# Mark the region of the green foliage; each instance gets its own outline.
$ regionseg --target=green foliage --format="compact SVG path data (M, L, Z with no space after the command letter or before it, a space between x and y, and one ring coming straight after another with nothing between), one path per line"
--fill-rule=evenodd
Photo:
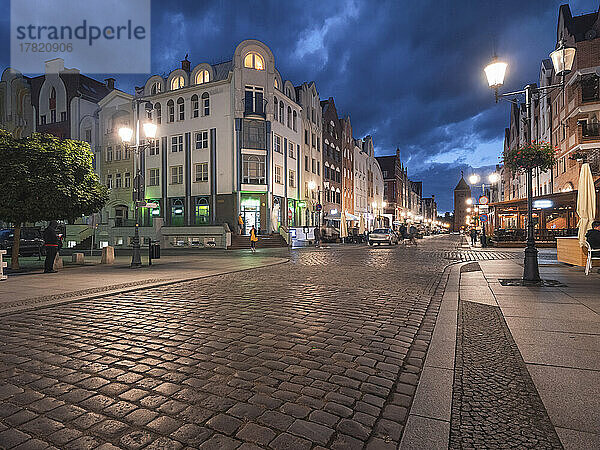
M17 224L56 219L72 219L99 211L108 199L108 189L99 182L92 166L93 155L87 143L74 140L60 139L51 135L37 133L25 138L17 139L4 130L0 130L0 219Z
M556 154L557 150L547 142L543 141L533 141L517 148L509 150L504 154L503 160L504 166L514 173L530 169L538 168L542 171L551 170L556 161Z

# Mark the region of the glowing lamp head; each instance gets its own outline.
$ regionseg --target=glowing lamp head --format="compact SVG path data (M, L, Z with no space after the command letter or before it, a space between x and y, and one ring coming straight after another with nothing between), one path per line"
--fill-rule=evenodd
M472 199L471 198L467 198L466 200L466 204L469 205L473 204L472 203Z
M490 174L488 178L489 182L492 183L496 183L500 180L500 176L498 173L494 172L495 173Z
M478 181L479 183L480 177L476 174L474 174L469 177L469 182L472 184L476 184Z
M147 122L143 124L144 133L146 137L150 139L154 139L156 136L157 129L157 125L153 123L149 122Z
M484 71L486 75L489 87L493 89L497 89L503 85L506 71L507 67L507 64L497 60L499 59L495 58L489 65L485 67Z
M133 131L131 128L125 127L121 127L118 131L118 133L122 141L122 142L130 143L133 135Z
M558 48L549 55L552 61L555 72L557 76L563 76L571 72L575 57L576 49L572 47L568 47L563 44L565 43L561 41L558 46Z

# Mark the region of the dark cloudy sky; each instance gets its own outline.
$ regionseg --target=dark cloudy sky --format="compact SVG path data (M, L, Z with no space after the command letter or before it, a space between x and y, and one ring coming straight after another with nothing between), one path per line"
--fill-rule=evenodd
M188 52L193 65L205 61L213 63L230 59L237 44L244 39L253 38L263 41L271 48L282 76L296 84L306 80L316 82L321 98L334 97L340 114L350 114L356 138L372 134L378 155L392 154L398 146L412 179L423 180L424 195L436 194L440 211L452 210L452 192L462 169L479 168L482 174L491 172L490 165L497 163L508 118L508 104L495 104L482 70L491 58L495 41L499 56L509 63L506 89L517 89L537 80L540 63L554 48L559 2L552 0L362 0L248 1L171 0L152 2L152 69L154 73L168 73ZM1 67L8 66L8 16L4 13L0 19ZM592 12L598 8L598 0L575 0L569 2L573 15ZM129 91L143 83L147 76L117 76L117 87ZM8 0L0 0L3 12L8 10Z

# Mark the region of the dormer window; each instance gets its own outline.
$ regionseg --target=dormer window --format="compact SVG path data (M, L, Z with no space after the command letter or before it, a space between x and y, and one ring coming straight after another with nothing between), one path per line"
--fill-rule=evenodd
M244 67L248 68L252 68L256 70L264 70L265 66L264 65L264 60L262 56L255 52L250 52L245 56L244 61Z
M171 82L171 90L176 90L180 88L184 87L184 77L181 75L174 77Z
M206 70L202 70L198 72L196 76L196 84L201 84L209 82L209 72Z
M154 95L159 93L162 91L162 87L160 82L156 82L152 84L150 91L152 95Z

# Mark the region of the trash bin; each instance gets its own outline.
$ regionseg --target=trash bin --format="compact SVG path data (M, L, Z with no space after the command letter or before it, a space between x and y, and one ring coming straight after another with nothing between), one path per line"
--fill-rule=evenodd
M154 242L150 240L149 245L149 265L152 265L152 259L160 259L160 244L156 241Z

